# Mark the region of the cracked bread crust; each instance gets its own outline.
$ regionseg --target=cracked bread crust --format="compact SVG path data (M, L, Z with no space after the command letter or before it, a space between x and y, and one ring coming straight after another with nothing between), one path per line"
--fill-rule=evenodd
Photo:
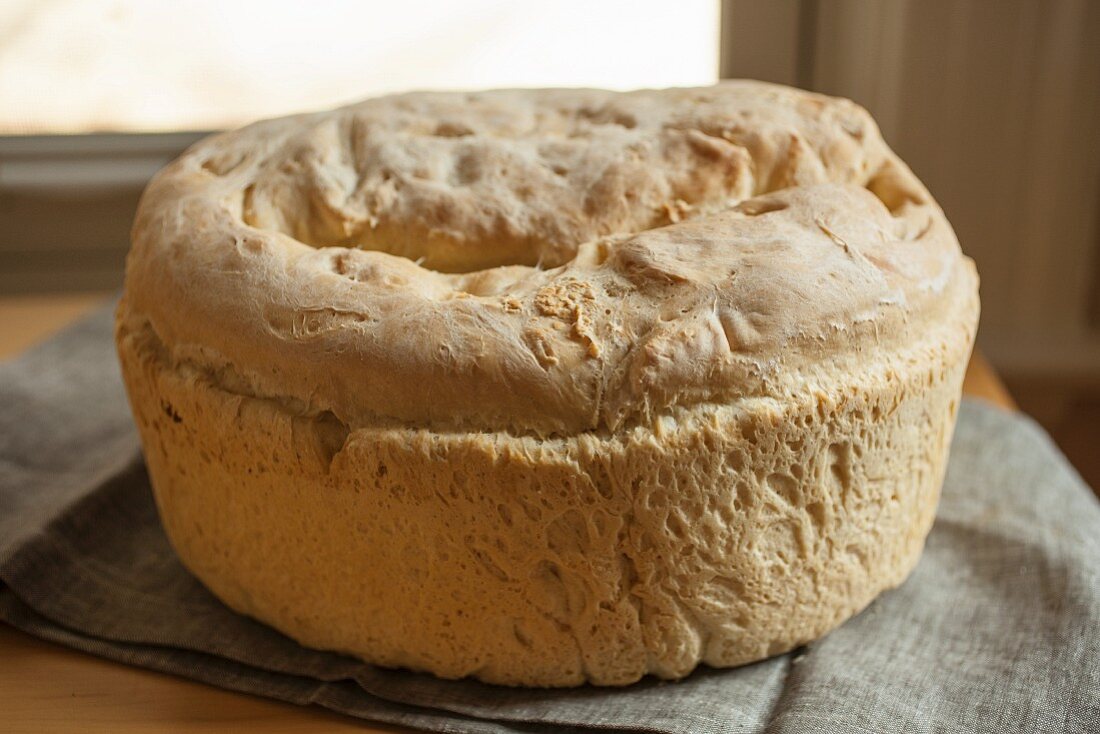
M401 95L326 113L265 122L201 142L151 182L139 210L115 335L165 529L185 564L225 602L311 646L351 653L370 662L512 685L624 685L648 674L677 679L699 665L734 666L784 651L822 635L904 578L916 562L933 517L978 310L976 273L928 192L886 147L867 113L848 102L751 81L701 89L617 93L571 90Z
M305 645L352 654L377 664L523 686L626 685L647 674L678 679L702 663L721 668L752 662L813 641L865 607L878 593L901 583L916 564L934 517L968 351L963 342L921 344L842 382L787 401L761 398L676 411L648 425L607 434L587 433L558 438L392 427L349 429L329 415L302 416L276 401L234 393L190 365L174 365L152 331L121 330L120 349L160 513L172 543L189 569L232 608L272 625Z
M372 100L333 112L268 121L201 141L151 181L136 214L126 285L128 303L180 357L236 371L255 395L290 397L356 427L385 421L450 430L500 430L549 437L650 421L673 407L756 396L785 397L801 391L806 374L833 355L894 349L921 338L929 323L962 318L977 280L940 209L910 171L888 150L866 112L849 102L756 82L731 82L705 89L610 93L585 89L403 95ZM478 161L478 177L459 176L465 161Z

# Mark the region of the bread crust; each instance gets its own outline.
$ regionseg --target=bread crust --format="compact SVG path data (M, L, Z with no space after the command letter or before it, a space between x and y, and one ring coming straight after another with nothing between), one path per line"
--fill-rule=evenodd
M182 560L219 598L310 646L347 652L374 663L516 686L625 685L647 674L677 679L696 667L741 665L816 639L902 580L915 565L933 517L978 314L977 278L933 198L882 142L868 114L850 103L751 81L705 89L626 93L568 90L402 95L326 113L269 121L201 142L154 179L141 202L115 335L162 520Z

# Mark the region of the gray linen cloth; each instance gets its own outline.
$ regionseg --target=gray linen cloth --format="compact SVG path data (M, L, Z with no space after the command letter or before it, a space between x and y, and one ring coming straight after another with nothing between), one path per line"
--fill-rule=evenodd
M0 365L0 619L39 637L101 656L238 690L302 704L313 704L367 719L445 732L538 732L588 728L643 732L1100 732L1100 505L1044 434L1031 421L973 402L963 403L939 515L920 565L904 586L881 596L870 608L821 640L793 653L734 670L702 669L680 683L647 680L625 689L517 690L381 669L342 656L303 648L270 628L229 611L177 562L158 521L114 357L108 308L13 362Z

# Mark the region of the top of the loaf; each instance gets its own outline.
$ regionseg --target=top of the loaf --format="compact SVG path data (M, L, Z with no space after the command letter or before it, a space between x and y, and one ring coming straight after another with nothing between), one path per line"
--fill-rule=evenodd
M147 322L173 355L242 392L277 398L306 413L329 411L352 426L384 422L459 430L501 430L549 435L615 429L687 406L808 390L830 370L850 369L942 330L944 339L972 334L977 280L941 210L908 168L888 149L868 113L851 102L758 82L733 81L706 88L613 92L593 90L507 90L467 93L412 93L374 99L333 111L266 121L201 141L149 184L135 222L122 317Z

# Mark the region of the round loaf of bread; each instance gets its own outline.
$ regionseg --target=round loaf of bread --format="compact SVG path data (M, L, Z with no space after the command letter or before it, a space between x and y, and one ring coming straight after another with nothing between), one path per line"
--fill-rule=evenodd
M151 181L138 210L117 328L119 353L164 528L185 565L224 602L309 646L351 654L376 664L514 686L626 685L645 675L682 678L698 665L735 666L792 649L823 635L905 578L918 560L936 508L964 372L978 320L977 277L938 205L883 141L869 114L851 102L755 82L730 82L707 88L652 91L540 90L409 94L375 99L334 111L262 122L199 142Z

